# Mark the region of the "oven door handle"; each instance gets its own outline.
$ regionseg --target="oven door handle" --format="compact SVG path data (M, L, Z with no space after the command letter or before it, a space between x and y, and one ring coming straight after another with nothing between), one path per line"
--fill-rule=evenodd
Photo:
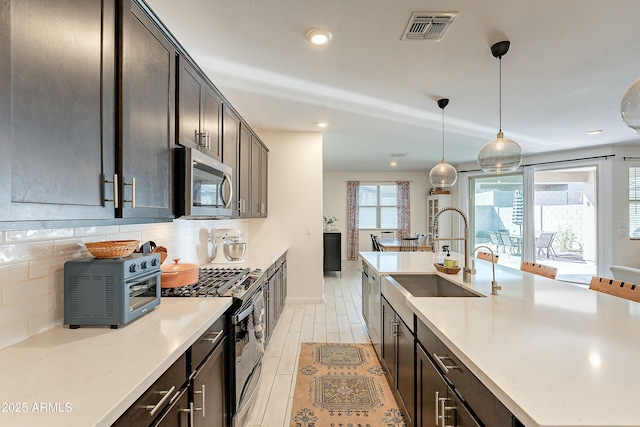
M250 305L250 306L236 315L232 316L232 322L235 326L236 325L243 320L249 316L253 311L253 304Z
M150 278L160 275L160 271L155 271L149 273L142 276L136 277L134 281L125 281L125 283L129 286L133 286L138 284L144 282Z

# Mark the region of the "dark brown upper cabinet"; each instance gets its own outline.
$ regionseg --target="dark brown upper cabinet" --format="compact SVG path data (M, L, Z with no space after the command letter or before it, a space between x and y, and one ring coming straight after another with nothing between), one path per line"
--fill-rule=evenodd
M178 93L178 143L185 146L198 149L219 161L222 160L222 140L221 136L222 106L222 98L215 89L200 73L186 57L180 56L178 63L179 70Z
M240 126L240 119L229 106L225 104L223 108L223 129L222 160L224 164L232 168L232 183L234 191L232 205L233 209L232 214L232 218L238 218L240 214L239 206L238 189L239 177L238 171Z
M103 182L115 174L115 144L116 138L115 115L116 76L115 67L115 5L113 0L88 0L79 2L72 0L22 0L3 1L0 8L0 119L0 227L7 229L17 226L4 221L36 221L42 224L50 220L87 219L114 219L114 204L104 199L113 199L113 187Z
M173 182L171 153L175 142L175 77L176 49L165 33L158 28L152 19L134 0L124 0L122 10L121 89L120 120L122 132L118 156L119 168L122 172L119 187L122 199L117 211L122 218L164 218L171 219L173 215L171 191Z
M248 127L241 124L238 167L239 171L238 196L240 211L239 216L248 218L267 217L267 159L268 151L256 135Z

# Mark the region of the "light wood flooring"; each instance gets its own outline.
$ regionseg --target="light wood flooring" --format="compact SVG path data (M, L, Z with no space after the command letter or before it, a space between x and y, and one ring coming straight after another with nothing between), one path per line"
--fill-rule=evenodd
M300 342L313 342L366 343L370 342L364 327L361 312L361 270L359 261L342 261L342 278L335 273L328 273L324 278L325 304L297 303L285 303L284 307L273 335L265 353L262 376L257 395L245 423L245 427L272 427L289 426L300 346Z

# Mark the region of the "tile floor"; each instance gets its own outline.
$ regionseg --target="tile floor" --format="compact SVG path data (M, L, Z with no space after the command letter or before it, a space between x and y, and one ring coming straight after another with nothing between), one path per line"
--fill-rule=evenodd
M338 342L342 343L369 342L361 315L361 261L342 261L342 278L335 273L328 273L325 277L325 304L297 303L285 303L276 328L265 353L262 376L257 395L245 423L245 427L270 427L289 426L289 422L295 384L295 376L301 342Z

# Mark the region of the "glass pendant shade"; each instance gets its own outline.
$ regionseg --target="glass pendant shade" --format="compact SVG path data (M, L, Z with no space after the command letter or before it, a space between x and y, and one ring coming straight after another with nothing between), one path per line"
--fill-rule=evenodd
M441 163L433 167L429 175L429 180L432 186L437 187L452 187L456 183L457 179L457 172L455 168L451 165L447 163L442 159Z
M640 79L637 79L628 89L622 99L620 107L621 111L621 115L624 123L637 133L640 133Z
M478 162L482 170L486 173L499 174L515 171L521 165L522 159L522 150L518 143L513 140L504 137L503 133L500 131L495 138L483 146L478 155Z

